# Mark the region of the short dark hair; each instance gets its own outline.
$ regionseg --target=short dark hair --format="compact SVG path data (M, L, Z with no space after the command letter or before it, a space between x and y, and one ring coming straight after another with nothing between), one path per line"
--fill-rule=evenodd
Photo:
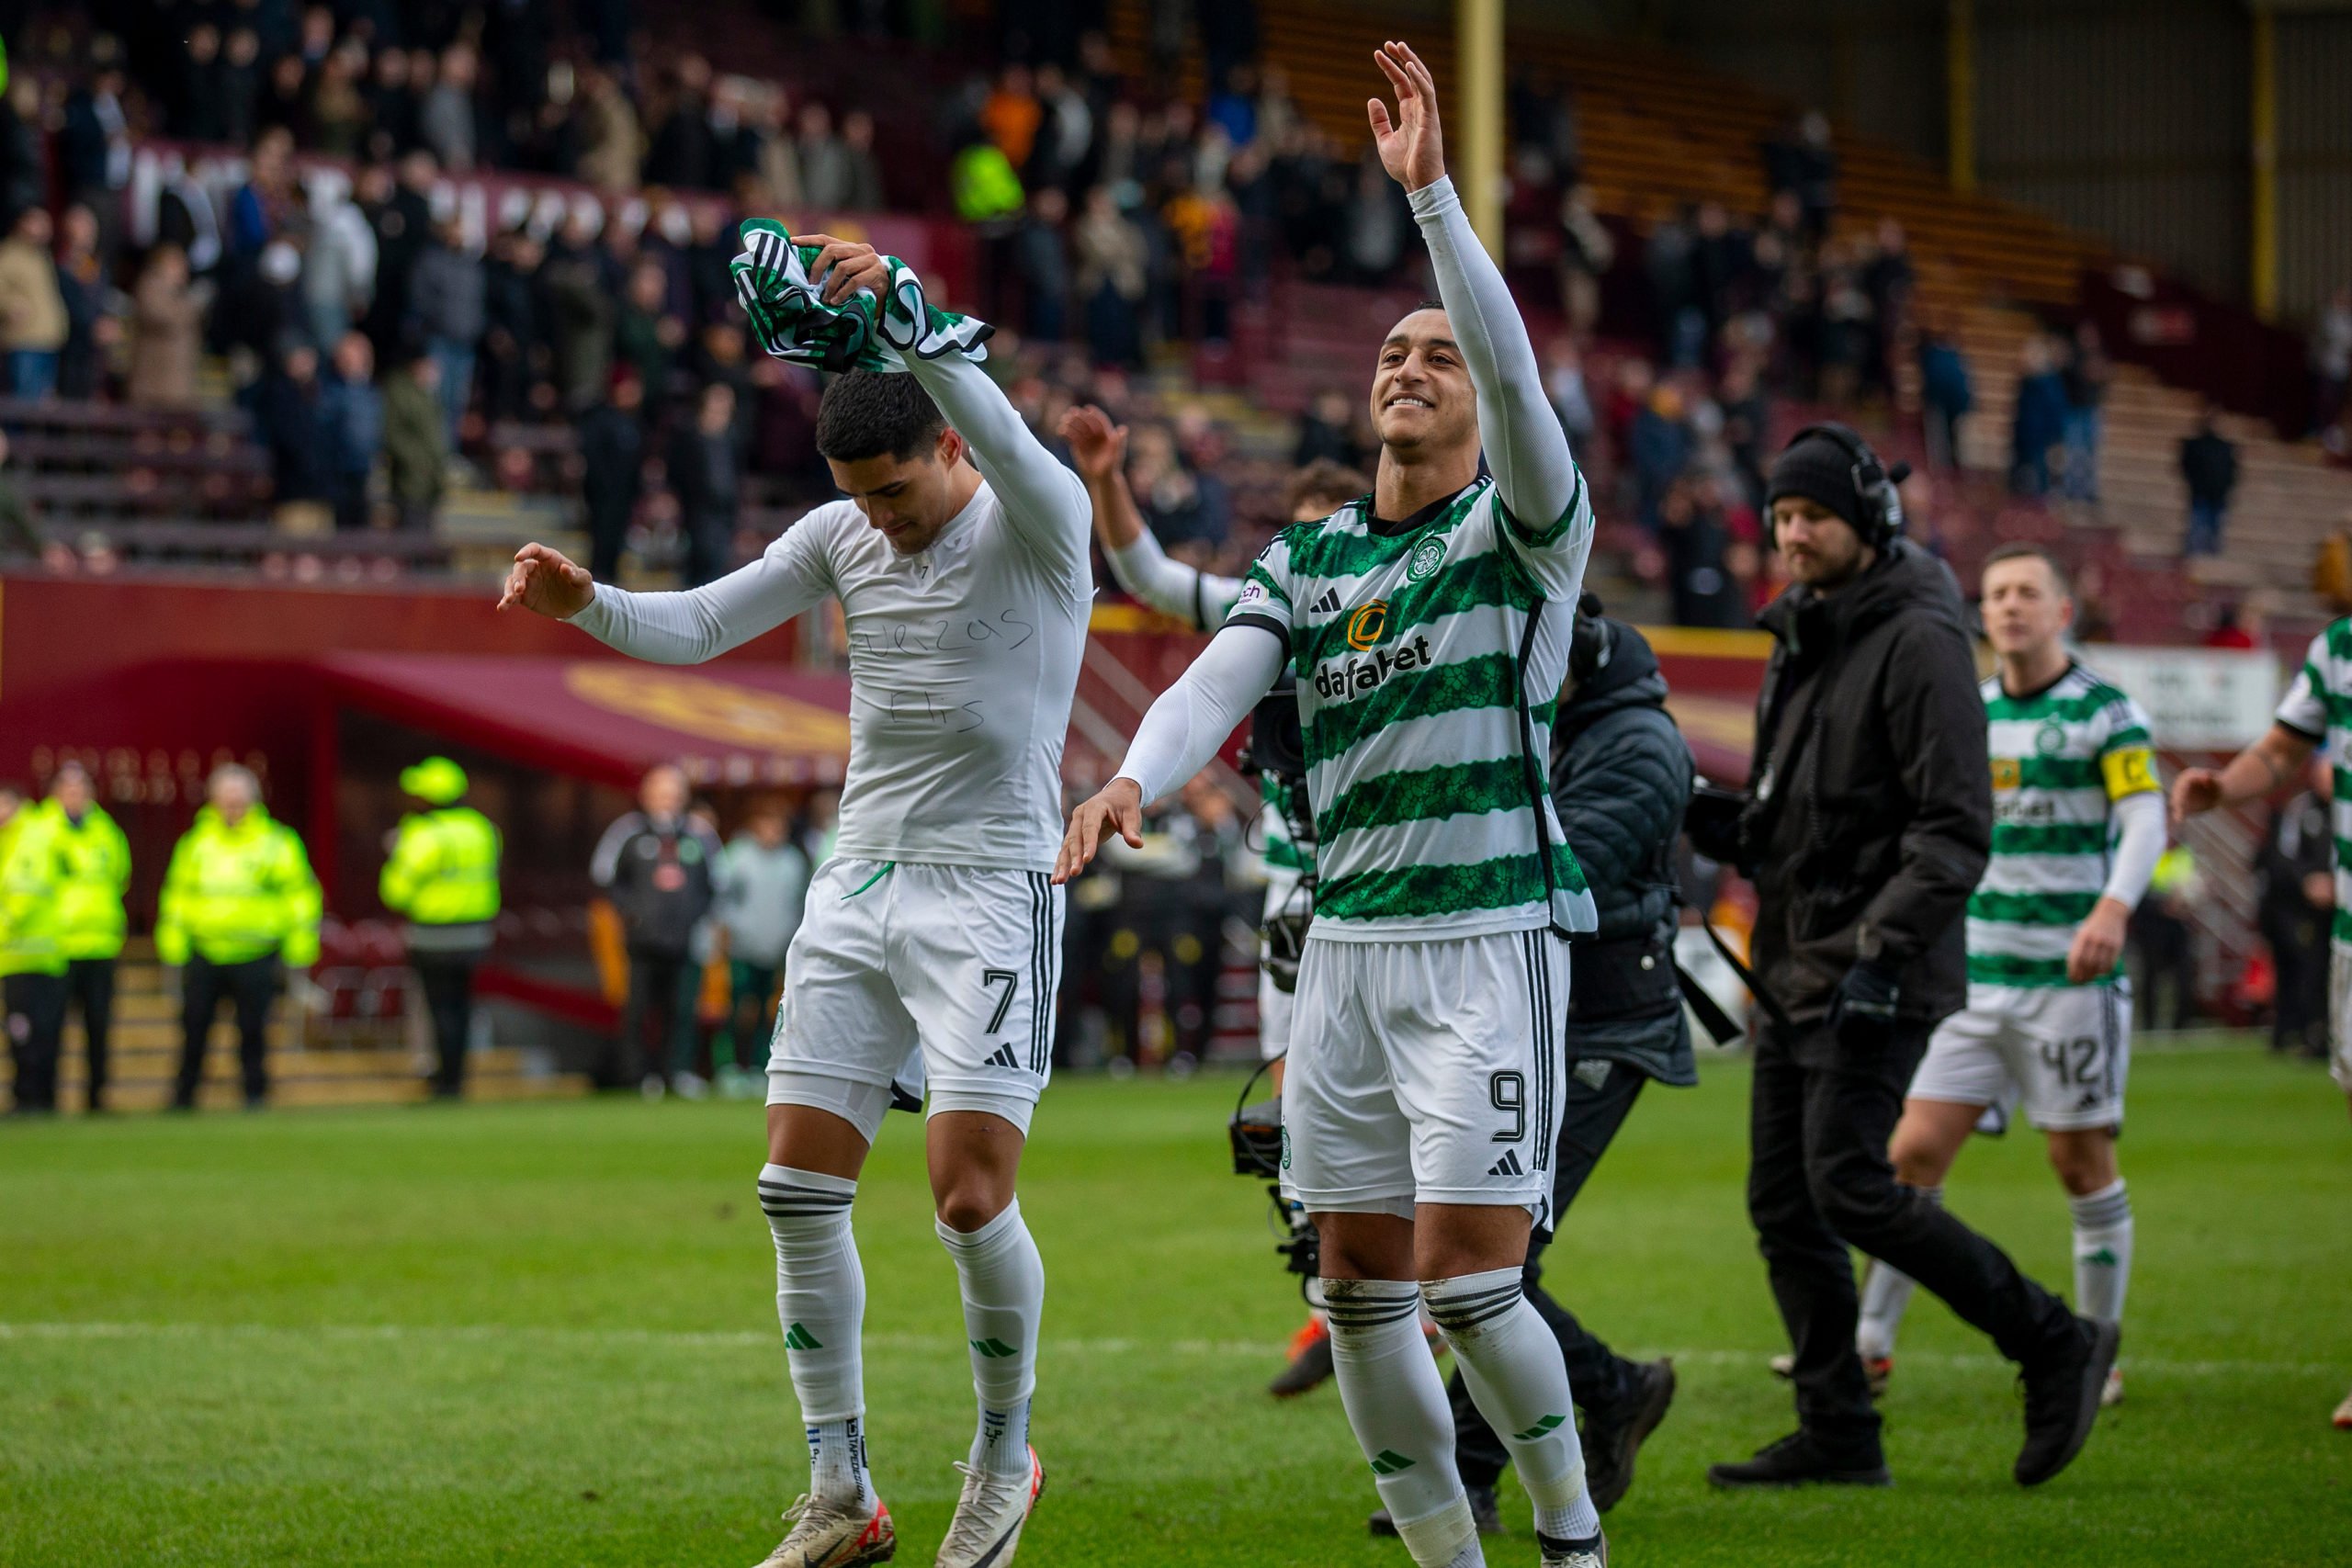
M911 374L854 370L841 374L827 386L820 400L815 441L821 456L831 460L848 462L887 456L902 461L926 452L946 428L946 421L933 400Z
M1997 546L1984 558L1983 570L1989 570L1993 566L2012 560L2030 558L2041 561L2051 573L2062 597L2073 597L2070 575L2054 552L2042 545L2027 542L2012 542Z
M1329 511L1372 491L1371 482L1360 472L1329 457L1318 458L1290 474L1283 487L1284 522L1308 502L1329 502Z

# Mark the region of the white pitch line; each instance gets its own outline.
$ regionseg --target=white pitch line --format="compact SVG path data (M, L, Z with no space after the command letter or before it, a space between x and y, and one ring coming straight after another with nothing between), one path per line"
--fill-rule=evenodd
M427 1342L485 1343L510 1340L594 1346L766 1350L781 1343L775 1332L560 1328L531 1325L291 1325L70 1321L0 1323L0 1340L112 1340L209 1337L229 1338L306 1337L336 1342ZM1070 1337L1046 1339L1041 1348L1046 1355L1123 1356L1174 1353L1185 1356L1272 1356L1283 1352L1281 1341ZM2283 1376L2341 1377L2346 1363L2234 1359L2177 1359L2127 1354L2129 1367L2193 1377ZM1773 1352L1766 1348L1649 1348L1627 1351L1640 1359L1670 1355L1679 1366L1761 1367ZM868 1348L896 1352L947 1354L965 1348L960 1341L943 1336L873 1334L863 1339ZM1912 1350L1902 1353L1905 1363L1969 1370L2007 1368L2008 1361L1993 1354Z

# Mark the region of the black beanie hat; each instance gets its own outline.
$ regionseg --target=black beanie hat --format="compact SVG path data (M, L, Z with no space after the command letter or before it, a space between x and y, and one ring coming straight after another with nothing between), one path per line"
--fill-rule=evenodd
M1855 457L1844 446L1826 434L1813 434L1795 441L1773 461L1766 491L1766 511L1781 496L1795 496L1814 501L1845 521L1867 537L1870 531L1864 521L1869 510L1854 481Z

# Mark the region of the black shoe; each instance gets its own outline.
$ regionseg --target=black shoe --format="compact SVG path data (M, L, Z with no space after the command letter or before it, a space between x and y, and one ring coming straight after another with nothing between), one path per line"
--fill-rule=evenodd
M1306 1393L1330 1378L1334 1371L1330 1337L1327 1331L1308 1337L1283 1371L1268 1383L1268 1393L1277 1398L1292 1398Z
M1489 1486L1466 1486L1466 1492L1476 1533L1481 1536L1498 1536L1505 1533L1499 1516L1496 1488ZM1372 1535L1395 1539L1398 1532L1389 1510L1382 1508L1369 1517L1366 1524Z
M1607 1568L1608 1550L1604 1534L1597 1530L1592 1537L1571 1540L1548 1536L1540 1531L1536 1532L1542 1568Z
M2035 1486L2058 1475L2080 1451L2095 1423L2108 1375L2115 1361L2120 1341L2120 1325L2076 1317L2074 1343L2061 1355L2023 1374L2027 1438L2014 1466L2014 1477L2020 1485Z
M1891 1475L1875 1450L1859 1454L1835 1454L1823 1448L1810 1434L1801 1430L1759 1450L1751 1461L1711 1465L1707 1473L1710 1483L1722 1488L1793 1486L1813 1483L1866 1486L1890 1486Z
M1607 1512L1624 1497L1634 1480L1635 1457L1643 1441L1663 1420L1674 1397L1677 1382L1670 1358L1637 1365L1625 1396L1606 1405L1587 1409L1581 1437L1590 1497L1597 1511Z

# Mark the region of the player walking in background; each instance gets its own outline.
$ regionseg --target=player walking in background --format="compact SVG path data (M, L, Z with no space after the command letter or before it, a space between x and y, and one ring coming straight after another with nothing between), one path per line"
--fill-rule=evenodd
M786 963L786 986L769 1064L769 1154L758 1185L777 1248L779 1315L809 1444L812 1483L766 1568L847 1568L892 1557L895 1531L867 1472L860 1347L865 1283L849 1218L858 1177L898 1083L929 1081L927 1150L940 1236L957 1264L980 1416L940 1568L1008 1565L1044 1476L1027 1439L1045 1279L1013 1189L1027 1127L1047 1077L1063 899L1047 881L1059 837L1059 764L1092 595L1084 488L1029 433L994 382L961 353L906 356L910 374L850 371L825 389L817 442L846 499L814 508L749 566L690 592L635 594L616 591L541 545L524 547L502 600L569 621L623 651L668 663L698 662L739 645L835 596L842 605L850 649L853 736L835 853L816 874ZM863 245L808 235L825 301L892 290L892 264Z
M1145 523L1123 472L1127 432L1097 408L1082 404L1066 412L1059 428L1091 498L1097 538L1121 588L1150 607L1206 633L1220 626L1242 592L1243 580L1204 571L1167 556ZM1270 773L1261 776L1264 804L1260 818L1267 877L1264 924L1312 913L1313 844L1311 814L1299 814L1283 797L1286 786ZM1293 524L1318 521L1372 491L1361 473L1324 458L1294 472L1286 486L1286 510ZM1307 1321L1294 1337L1286 1366L1269 1384L1269 1392L1280 1399L1303 1394L1330 1378L1332 1366L1327 1313L1311 1305ZM1290 1039L1293 992L1276 981L1262 936L1258 993L1261 1047L1272 1088L1279 1096Z
M1453 1421L1417 1319L1425 1300L1533 1501L1542 1561L1569 1568L1601 1568L1606 1549L1586 1482L1564 1359L1521 1279L1532 1224L1549 1201L1567 983L1560 935L1594 927L1593 901L1562 836L1544 775L1592 525L1590 507L1510 297L1446 180L1433 79L1411 49L1392 41L1374 56L1399 98L1396 123L1378 99L1368 107L1382 163L1405 188L1430 250L1444 305L1407 315L1378 349L1371 403L1383 446L1374 493L1319 523L1284 529L1249 572L1236 609L1199 659L1148 715L1116 778L1074 813L1056 877L1074 875L1113 830L1139 844L1142 807L1192 776L1290 662L1296 673L1317 846L1318 903L1302 958L1283 1097L1286 1175L1319 1228L1337 1378L1351 1423L1408 1551L1424 1568L1476 1568L1485 1562L1453 1453Z
M2185 769L2174 781L2170 801L2176 820L2262 798L2296 779L2316 751L2324 745L2333 769L2332 818L2335 849L2335 902L2331 931L2328 1022L2331 1076L2352 1102L2352 618L2330 624L2310 645L2304 663L2275 713L2273 727L2222 769ZM2352 1429L2352 1394L2347 1394L2332 1417L2337 1428Z
M1899 1180L1939 1203L1947 1172L1984 1111L2021 1098L2026 1120L2042 1133L2073 1214L2077 1310L2098 1322L2120 1323L2134 1235L2129 1196L2116 1164L2132 1029L2130 987L2121 966L2127 923L2165 845L2165 807L2152 761L2149 719L2132 699L2074 660L2064 644L2075 609L2064 570L2041 546L2004 545L1989 554L1982 577L1982 615L1999 669L1981 685L1986 706L1995 815L1990 862L1967 908L1968 1003L1936 1030L1913 1080L1889 1150ZM1875 1387L1883 1388L1912 1280L1892 1266L1873 1260L1864 1280L1856 1346ZM2110 1369L2101 1403L2120 1401L2121 1375Z

